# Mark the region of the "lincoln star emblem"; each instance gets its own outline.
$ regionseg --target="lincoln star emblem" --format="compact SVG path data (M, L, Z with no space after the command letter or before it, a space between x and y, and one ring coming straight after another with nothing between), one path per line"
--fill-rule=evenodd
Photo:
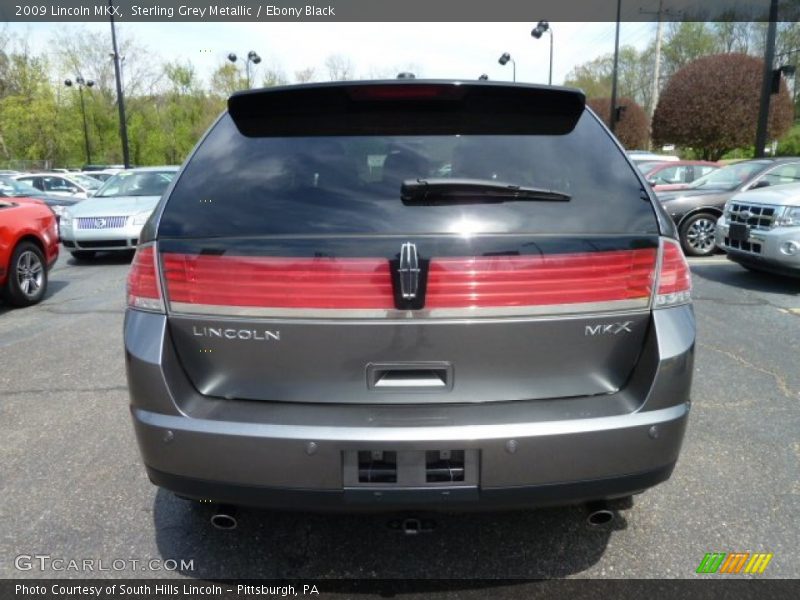
M97 228L104 228L106 225L106 220L101 218L97 218L95 222Z
M418 292L420 271L418 255L416 245L412 243L404 243L401 248L398 272L402 298L406 300L412 300L416 298Z

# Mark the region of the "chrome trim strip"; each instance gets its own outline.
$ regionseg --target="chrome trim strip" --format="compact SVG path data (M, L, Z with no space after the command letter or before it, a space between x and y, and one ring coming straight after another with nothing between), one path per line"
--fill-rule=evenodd
M689 404L683 403L663 409L605 417L519 423L482 425L415 426L402 427L366 426L337 427L308 425L286 425L190 418L157 413L137 408L132 409L134 417L147 426L215 435L247 436L274 439L307 440L338 442L388 442L407 443L432 441L505 439L550 436L594 432L610 432L614 430L642 427L670 422L685 417L689 411Z
M228 316L237 317L264 317L338 319L379 319L412 320L463 318L483 318L585 314L592 313L639 310L646 309L650 307L650 297L643 297L638 299L534 306L449 308L411 310L381 309L337 309L315 308L249 307L210 305L179 302L169 302L170 313L177 315L206 315L218 317Z

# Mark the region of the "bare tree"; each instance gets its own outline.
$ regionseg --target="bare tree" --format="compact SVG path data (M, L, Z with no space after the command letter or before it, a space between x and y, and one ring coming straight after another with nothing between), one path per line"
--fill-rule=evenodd
M316 73L314 67L307 67L301 70L295 71L294 78L296 83L307 83L315 80Z
M354 67L350 59L338 54L328 55L325 61L325 66L328 72L329 79L333 81L342 81L349 80L353 78Z

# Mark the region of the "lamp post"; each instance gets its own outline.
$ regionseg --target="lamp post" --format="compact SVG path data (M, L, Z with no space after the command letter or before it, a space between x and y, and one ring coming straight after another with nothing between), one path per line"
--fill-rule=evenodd
M621 17L621 0L617 0L616 28L615 31L615 45L612 78L612 84L609 123L611 132L614 133L616 129L616 124L622 112L618 110L617 101L618 73L619 49L619 44Z
M251 72L250 68L251 62L254 66L261 62L261 57L254 51L252 50L248 52L245 62L246 75L247 83L247 89L251 88ZM236 62L238 58L235 53L230 53L227 58L233 63L237 63Z
M775 47L778 12L778 0L771 0L770 4L769 19L764 55L764 61L761 92L757 124L754 158L764 158L768 134L768 122L770 99L773 83L773 65L775 54ZM780 71L778 77L778 85L780 82Z
M531 32L532 37L539 40L545 32L549 33L550 48L549 61L549 70L548 85L552 85L553 61L553 34L552 29L548 21L541 20Z
M86 80L80 75L75 77L74 85L78 86L83 124L85 146L87 165L92 163L91 156L88 130L83 92L83 86L90 88L94 86L94 80ZM66 87L72 87L74 82L70 79L66 79L64 83Z
M130 161L127 132L127 126L125 113L124 96L122 87L120 58L118 50L114 20L113 0L108 0L108 5L111 10L109 15L111 28L113 53L112 57L114 62L117 98L120 126L120 134L122 146L123 162L125 169L130 168Z
M508 52L504 52L498 60L499 64L505 66L510 61L512 65L512 73L513 81L516 82L516 69L515 62Z

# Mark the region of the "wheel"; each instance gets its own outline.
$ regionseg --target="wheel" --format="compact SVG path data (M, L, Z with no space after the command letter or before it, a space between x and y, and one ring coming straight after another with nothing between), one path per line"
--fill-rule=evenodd
M71 251L71 255L77 260L89 260L95 257L96 251Z
M685 254L693 256L709 256L715 251L715 232L717 217L709 213L699 213L688 218L680 227L680 240Z
M8 278L6 285L6 296L9 303L19 307L29 306L38 302L43 298L46 291L48 278L44 255L37 245L31 242L23 241L13 251L10 262Z

